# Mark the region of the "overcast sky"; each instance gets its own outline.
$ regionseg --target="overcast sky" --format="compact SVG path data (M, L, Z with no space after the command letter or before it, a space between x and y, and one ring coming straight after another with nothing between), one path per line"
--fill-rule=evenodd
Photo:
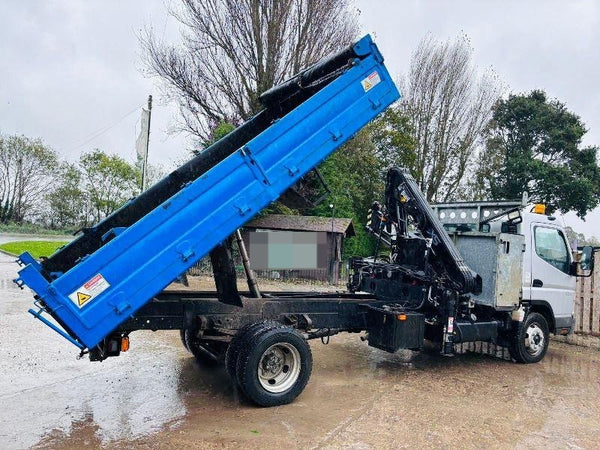
M67 159L76 160L81 152L97 148L134 160L134 142L139 129L139 110L151 92L155 97L150 148L150 161L161 164L169 169L189 151L190 145L184 136L170 134L177 112L175 107L162 101L155 81L142 76L137 33L146 25L153 26L158 35L169 41L176 41L178 37L177 23L167 15L164 1L18 1L0 0L0 133L15 133L41 138ZM514 1L448 0L395 1L357 0L363 31L373 33L391 72L397 76L407 69L411 53L421 38L429 31L441 39L452 38L463 31L471 38L476 63L480 68L492 67L512 92L525 92L539 87L567 104L568 108L581 116L589 131L585 139L587 145L600 145L600 1ZM588 235L600 236L600 210L595 210L584 224L569 213L565 218L566 223Z

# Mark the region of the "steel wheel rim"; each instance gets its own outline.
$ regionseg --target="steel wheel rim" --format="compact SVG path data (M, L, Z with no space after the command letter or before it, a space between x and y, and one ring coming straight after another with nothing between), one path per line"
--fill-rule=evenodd
M525 347L528 353L532 356L539 356L543 350L545 343L545 339L544 334L541 328L538 324L534 322L529 325L526 332L525 341Z
M287 391L295 384L299 377L301 368L300 353L296 347L288 343L278 343L269 347L261 356L258 366L257 372L259 382L264 389L271 393L279 393Z

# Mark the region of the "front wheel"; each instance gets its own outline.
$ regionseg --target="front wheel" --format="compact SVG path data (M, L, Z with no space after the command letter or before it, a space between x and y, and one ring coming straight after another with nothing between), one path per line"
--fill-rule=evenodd
M542 360L546 354L549 343L549 327L547 321L543 315L534 312L528 314L523 322L519 323L514 333L512 342L509 348L511 356L519 363L536 363Z

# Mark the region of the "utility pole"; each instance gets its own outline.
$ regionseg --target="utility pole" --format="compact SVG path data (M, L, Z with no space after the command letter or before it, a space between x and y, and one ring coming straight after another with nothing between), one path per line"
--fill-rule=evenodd
M146 146L143 159L142 172L142 187L141 185L142 192L146 190L147 186L147 178L148 174L147 170L148 154L149 145L150 129L151 118L152 102L152 95L149 95L148 100L148 110L147 127Z

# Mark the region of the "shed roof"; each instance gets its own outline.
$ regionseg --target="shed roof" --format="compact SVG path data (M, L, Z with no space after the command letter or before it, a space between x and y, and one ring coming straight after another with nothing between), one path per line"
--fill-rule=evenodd
M334 233L339 233L349 237L356 235L351 218L332 218L316 216L284 215L274 214L260 217L249 222L244 227L250 229L264 229L294 231L305 231L328 232L332 232L332 220Z

